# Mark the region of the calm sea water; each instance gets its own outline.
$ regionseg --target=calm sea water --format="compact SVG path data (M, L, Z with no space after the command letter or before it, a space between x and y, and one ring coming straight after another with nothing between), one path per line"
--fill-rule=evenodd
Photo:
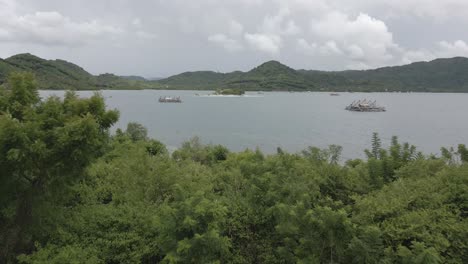
M258 148L271 154L279 147L291 152L297 152L309 146L325 147L331 144L342 145L344 159L363 157L363 149L369 147L372 133L379 132L384 145L388 145L392 136L397 135L401 141L412 143L425 153L439 153L440 147L455 146L460 143L468 144L468 94L398 93L342 93L338 96L331 96L327 93L302 93L270 92L260 93L252 92L242 97L224 97L204 96L211 92L189 91L164 91L144 90L140 91L102 91L108 107L119 109L121 118L114 128L125 128L127 123L133 121L138 122L147 127L150 136L163 142L170 148L177 148L185 141L196 135L205 143L222 144L235 151ZM378 104L386 107L388 112L376 113L347 112L343 107L358 99L377 100ZM180 96L184 103L158 103L159 96ZM40 91L42 97L53 95L63 96L64 91ZM84 97L91 96L93 92L83 91L78 94Z

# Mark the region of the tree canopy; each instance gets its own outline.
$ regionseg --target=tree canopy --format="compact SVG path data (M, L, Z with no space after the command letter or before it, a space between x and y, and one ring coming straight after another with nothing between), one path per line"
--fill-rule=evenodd
M326 149L307 147L303 152L291 154L279 149L277 154L266 154L257 149L234 153L220 145L205 145L197 138L192 138L171 154L160 141L148 138L144 126L137 123L129 124L127 130L109 134L109 128L118 120L118 111L106 109L103 99L99 94L83 99L68 91L64 98L52 97L42 100L38 96L34 79L31 74L14 74L5 88L0 91L0 263L319 263L468 263L468 220L468 164L465 145L442 149L442 156L424 155L409 143L400 143L395 136L386 150L378 135L374 135L366 159L340 161L341 147L333 145Z

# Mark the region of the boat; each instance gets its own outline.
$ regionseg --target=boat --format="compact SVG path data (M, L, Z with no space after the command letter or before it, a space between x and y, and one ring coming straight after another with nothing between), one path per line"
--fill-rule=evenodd
M369 101L365 99L364 100L360 100L352 102L352 103L345 108L345 110L351 111L362 112L384 112L386 111L385 107L379 106L376 103L376 101Z
M164 97L159 97L159 100L157 100L161 103L182 103L182 99L181 101L180 97L176 97L162 96Z
M337 93L330 93L330 96L338 96L341 94Z

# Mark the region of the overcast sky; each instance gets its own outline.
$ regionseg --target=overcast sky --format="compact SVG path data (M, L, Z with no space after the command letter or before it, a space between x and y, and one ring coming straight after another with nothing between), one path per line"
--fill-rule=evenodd
M468 56L468 0L229 0L0 0L0 57L5 58L15 54L27 52L49 59L61 58L74 62L94 74L110 72L122 75L141 75L147 77L162 77L186 71L211 70L224 72L236 70L248 70L268 60L278 60L294 68L328 70L361 69L403 64L440 57Z

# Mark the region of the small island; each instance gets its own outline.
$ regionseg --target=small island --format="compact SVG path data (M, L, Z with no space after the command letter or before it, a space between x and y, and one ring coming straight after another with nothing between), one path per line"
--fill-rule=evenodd
M240 96L246 93L244 92L246 91L239 89L217 89L216 91L215 89L214 95L236 95Z

